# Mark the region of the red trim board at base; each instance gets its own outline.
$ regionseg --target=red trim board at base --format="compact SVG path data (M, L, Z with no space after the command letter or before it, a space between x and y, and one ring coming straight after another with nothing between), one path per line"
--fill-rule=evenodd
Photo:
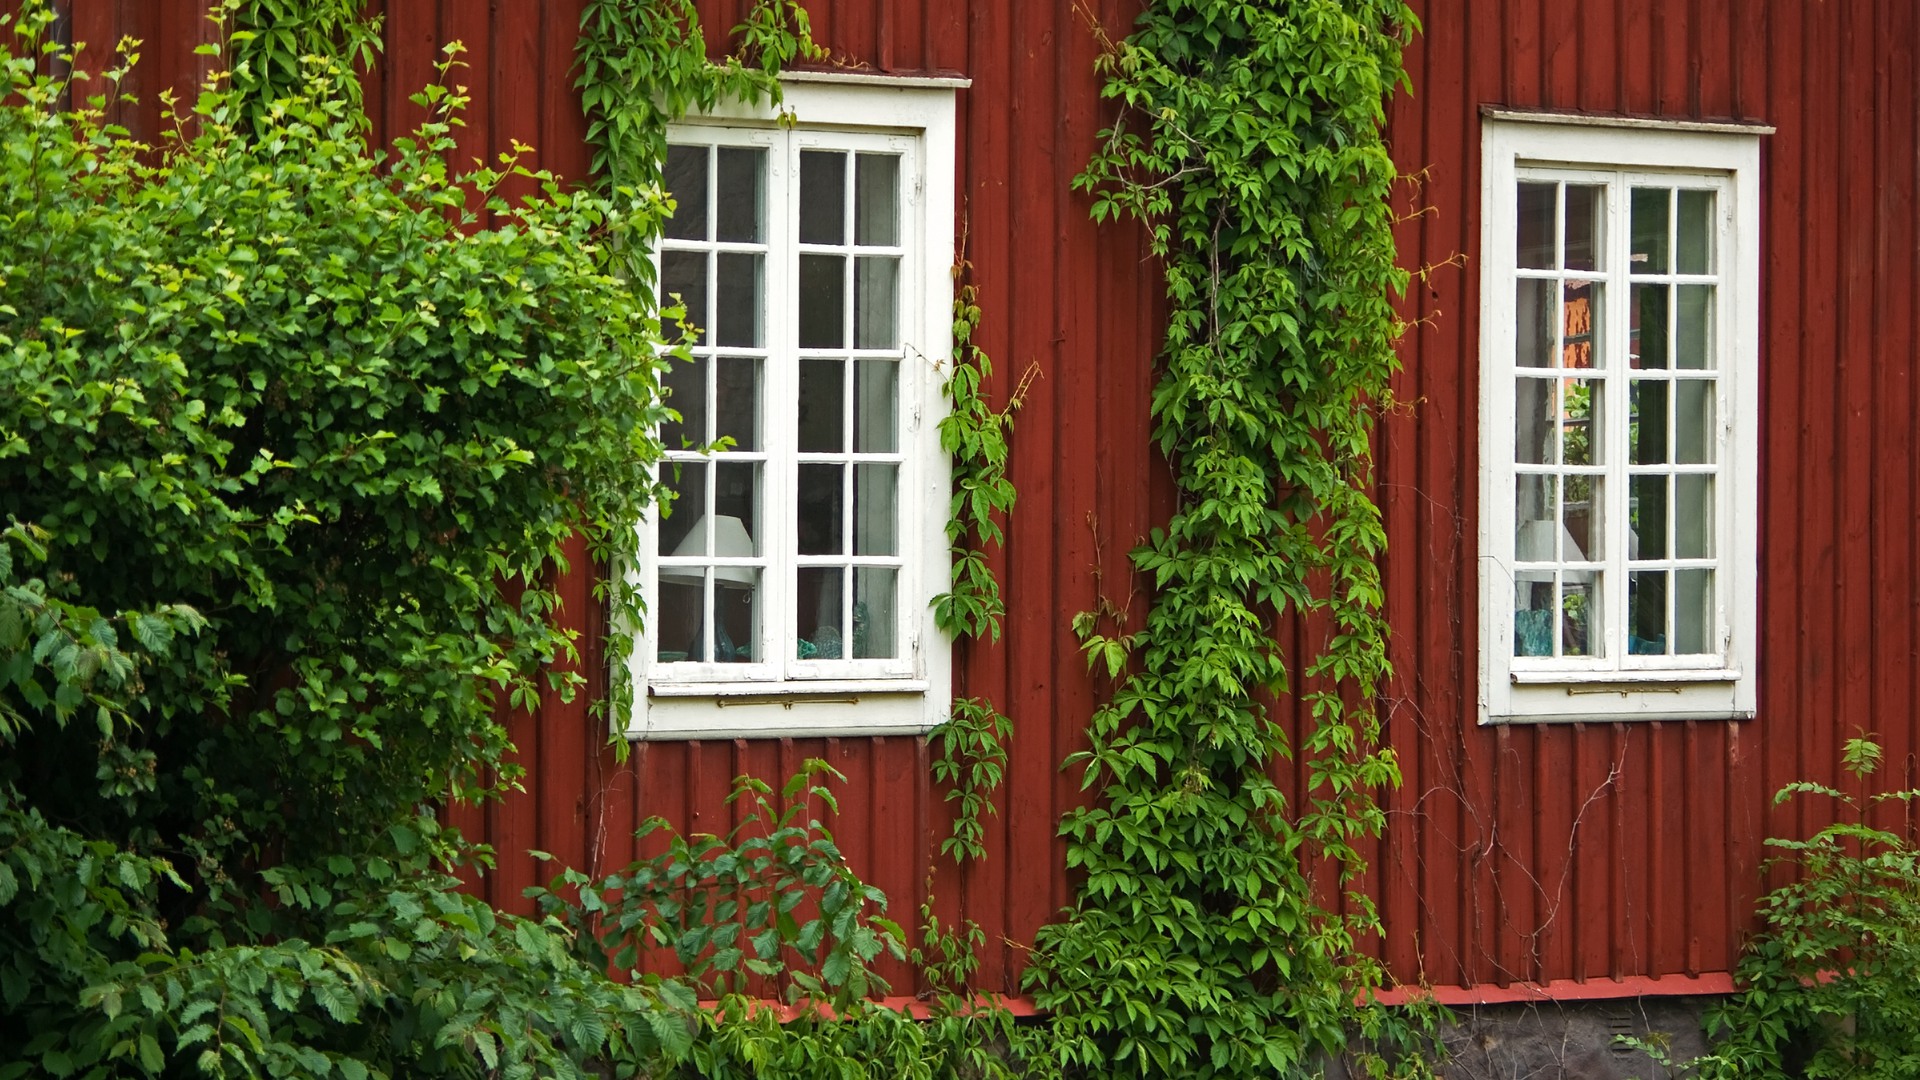
M1418 987L1404 986L1383 990L1376 996L1382 1004L1397 1005L1426 997L1448 1006L1533 1002L1613 999L1617 998L1732 994L1735 990L1733 976L1727 972L1708 972L1695 976L1672 975L1661 977L1631 976L1623 979L1553 980L1546 983L1515 983L1504 986L1495 985Z
M999 1007L1016 1017L1030 1017L1042 1014L1031 999L993 994L981 994L974 997L974 1008L984 1011ZM773 1009L783 1024L810 1011L831 1019L835 1013L830 1007L820 1004L787 1004L759 999L749 1003L749 1008L755 1012L763 1008ZM891 1011L903 1011L915 1019L928 1020L934 1013L935 1002L928 999L904 996L890 996L873 1002ZM701 1000L700 1007L710 1010L717 1008L719 1003L713 1000Z

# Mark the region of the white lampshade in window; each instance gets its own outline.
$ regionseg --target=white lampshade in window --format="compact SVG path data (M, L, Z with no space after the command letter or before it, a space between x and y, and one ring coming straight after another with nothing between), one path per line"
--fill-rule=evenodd
M672 553L673 557L706 557L709 527L713 533L713 558L748 558L755 554L751 537L741 520L735 516L715 515L698 519ZM753 568L740 566L720 566L712 568L716 583L750 587L755 583ZM692 567L673 567L661 569L660 580L666 583L686 585L700 585L702 578L700 569Z

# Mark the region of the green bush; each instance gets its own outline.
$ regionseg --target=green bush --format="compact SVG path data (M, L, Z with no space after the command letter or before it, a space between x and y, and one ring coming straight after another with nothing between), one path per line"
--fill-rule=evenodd
M1770 839L1796 876L1760 903L1765 929L1751 944L1737 971L1743 989L1728 1005L1707 1018L1714 1052L1690 1065L1703 1080L1767 1080L1790 1077L1900 1080L1920 1075L1920 849L1910 835L1875 827L1869 820L1874 807L1920 799L1920 788L1877 793L1860 800L1820 783L1798 782L1781 789L1774 803L1812 794L1848 808L1848 819L1829 825L1805 840ZM1881 760L1881 747L1864 737L1847 741L1844 757L1845 768L1860 782L1874 774Z
M561 921L508 919L458 891L450 870L466 848L434 823L433 807L512 784L503 712L579 686L547 576L574 534L607 559L631 550L634 522L651 495L662 347L656 325L603 254L655 232L666 205L657 192L582 193L509 159L459 176L448 168L460 95L438 85L421 95L434 119L386 154L371 152L341 75L310 66L296 92L262 110L216 88L200 98L178 133L145 147L103 121L104 99L64 109L65 84L36 74L46 16L28 9L0 57L0 497L0 1076L85 1074L570 1075L605 1057L639 1064L689 1041L691 992L656 980L623 985L582 960Z

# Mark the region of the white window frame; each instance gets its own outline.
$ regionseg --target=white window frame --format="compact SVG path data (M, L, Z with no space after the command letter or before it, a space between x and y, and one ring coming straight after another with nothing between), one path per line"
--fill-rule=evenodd
M769 147L768 357L761 387L761 408L770 454L793 424L785 409L798 397L793 350L780 351L788 328L798 324L798 288L788 268L800 249L787 226L798 209L798 152L817 145L902 154L899 328L904 357L900 362L900 470L897 506L901 560L897 592L901 654L898 660L811 661L764 658L754 663L656 664L654 638L643 629L626 659L635 696L625 736L633 740L922 734L947 719L951 697L951 640L935 625L931 601L950 585L950 557L944 526L950 511L950 463L937 432L948 408L942 389L952 353L951 313L956 161L956 93L968 80L802 72L784 74L781 105L730 103L674 127L670 139ZM769 542L770 569L763 579L763 619L792 620L791 579L800 556ZM791 520L797 455L770 457L763 471L762 513ZM651 512L638 524L640 561L627 575L650 612L656 610L658 514Z
M1758 524L1760 143L1773 129L1757 125L1658 121L1488 109L1483 112L1482 147L1480 497L1480 722L1742 719L1755 715L1757 693L1757 529ZM1624 222L1627 187L1639 181L1716 189L1715 231L1719 278L1714 327L1717 346L1715 550L1723 560L1716 586L1718 653L1698 656L1642 656L1611 649L1606 657L1515 657L1515 485L1517 185L1533 169L1542 178L1608 181L1611 226ZM1602 315L1613 351L1615 402L1623 401L1629 296L1626 229L1609 227L1607 242L1612 255L1591 278L1608 281L1609 302ZM1624 566L1625 447L1615 447L1607 472L1609 580ZM1605 607L1610 624L1625 612ZM1609 586L1624 597L1624 582Z

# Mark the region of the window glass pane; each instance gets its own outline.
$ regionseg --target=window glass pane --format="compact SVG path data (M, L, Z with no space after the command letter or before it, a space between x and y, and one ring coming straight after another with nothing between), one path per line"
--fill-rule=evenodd
M1676 461L1685 464L1706 464L1714 461L1714 383L1702 380L1679 380L1675 383Z
M899 243L897 203L900 160L898 156L862 153L856 156L856 177L855 210L856 217L855 242L860 245L875 246L892 246Z
M855 555L898 555L896 534L898 465L890 464L863 463L855 466L855 502L854 507Z
M799 260L799 346L805 348L845 348L845 320L846 314L845 257L829 255L800 255Z
M1631 286L1630 333L1631 367L1649 370L1663 370L1669 368L1668 329L1669 286L1663 285L1635 284Z
M1568 185L1565 190L1565 225L1564 266L1570 270L1595 270L1604 248L1602 227L1605 215L1605 186Z
M845 453L844 392L844 361L839 359L803 359L799 361L798 450L804 453Z
M760 148L720 147L718 151L718 187L717 240L725 242L764 243L764 200L763 185L766 151Z
M1516 380L1515 457L1516 462L1534 464L1549 463L1555 438L1554 409L1554 380L1521 377Z
M712 554L718 557L745 558L760 555L759 539L761 532L761 465L756 462L743 462L720 460L716 466L715 517L710 527Z
M1675 572L1675 598L1674 611L1675 633L1674 652L1680 654L1705 654L1717 652L1713 586L1713 571L1704 569L1684 569Z
M663 505L663 514L659 526L659 553L670 556L685 555L703 556L707 553L703 535L692 535L692 528L706 513L706 490L709 465L704 462L671 462L661 464L661 476L672 498Z
M1556 559L1554 530L1556 526L1558 489L1555 476L1548 474L1521 474L1516 477L1515 534L1515 559L1520 562L1550 562Z
M713 661L725 663L746 663L755 660L754 652L759 640L759 570L755 568L721 566L713 569L715 616L714 620Z
M1554 652L1554 573L1548 572L1521 572L1516 575L1514 653L1518 656L1552 656Z
M1630 571L1629 576L1628 603L1630 608L1628 652L1637 655L1659 655L1667 652L1666 616L1668 575L1666 571Z
M749 357L725 357L717 359L716 402L716 437L732 437L734 450L751 451L761 448L758 437L760 360Z
M1570 280L1565 283L1563 341L1561 367L1570 368L1595 368L1604 366L1602 338L1596 331L1604 326L1602 302L1604 286L1596 282Z
M663 379L667 394L667 404L682 415L681 421L663 423L661 430L662 441L667 450L689 449L707 442L707 360L696 358L690 362L672 362Z
M1604 533L1604 506L1599 494L1605 488L1601 477L1570 475L1563 478L1561 559L1568 562L1598 561L1605 557Z
M855 347L863 349L893 349L897 347L896 312L899 260L892 257L860 257L855 259Z
M796 657L803 660L832 660L845 658L843 627L844 617L844 569L839 567L801 567L796 572L795 613Z
M1631 273L1656 274L1669 272L1669 217L1671 189L1634 188L1631 197Z
M664 308L674 303L673 297L679 296L686 309L685 320L692 328L682 336L671 326L662 326L670 340L698 341L712 323L708 303L708 253L696 251L666 251L661 254L660 304Z
M662 664L701 659L704 654L704 622L705 572L702 568L662 567L659 572L658 600L647 629L655 639L656 657Z
M1555 252L1556 183L1521 182L1518 186L1516 243L1518 266L1525 268L1556 269Z
M846 153L830 151L802 151L801 156L799 238L802 243L839 245L845 243Z
M1665 380L1649 379L1634 379L1630 381L1629 452L1628 464L1663 464L1668 462L1667 443L1667 420L1669 385Z
M1704 274L1713 272L1711 255L1713 191L1683 190L1678 195L1677 248L1676 257L1677 269L1680 273Z
M843 520L845 466L840 464L820 464L804 463L797 467L798 479L796 523L798 550L801 554L841 554L845 552Z
M896 586L898 573L894 568L860 567L854 570L855 584L853 617L855 658L896 658L898 654L896 639Z
M1568 379L1562 385L1561 462L1570 465L1590 465L1603 464L1605 460L1601 443L1604 439L1604 381L1585 379Z
M885 359L862 359L857 362L857 379L854 398L855 424L854 451L862 453L892 453L898 450L897 431L898 383L899 362Z
M1630 479L1629 519L1629 559L1654 560L1667 558L1668 475L1634 476Z
M1707 475L1683 474L1675 477L1674 521L1675 555L1679 558L1713 558L1713 478Z
M709 147L670 145L664 175L665 187L676 203L675 213L665 223L664 236L669 239L707 240L707 219Z
M1572 656L1599 655L1603 652L1601 634L1592 632L1603 625L1598 616L1599 595L1596 586L1599 573L1568 571L1563 576L1560 611L1561 655Z
M1710 353L1713 287L1705 285L1680 285L1676 287L1675 338L1675 357L1678 368L1697 370L1714 366Z
M717 299L712 343L721 346L758 348L762 342L763 285L762 272L763 256L756 253L721 252L717 256Z
M1545 367L1550 365L1555 341L1556 294L1560 286L1554 280L1520 279L1517 283L1516 306L1516 365L1522 367Z

